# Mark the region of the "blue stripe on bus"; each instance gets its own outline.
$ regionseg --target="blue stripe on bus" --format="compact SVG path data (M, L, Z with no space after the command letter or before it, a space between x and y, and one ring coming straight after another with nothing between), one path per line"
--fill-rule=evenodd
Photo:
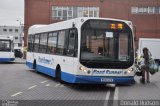
M119 84L134 84L135 82L134 78L132 77L112 77L104 76L106 77L102 76L76 76L76 81L74 82L79 83L83 83L98 84L104 84L108 83ZM107 79L112 79L113 81L114 82L109 82L105 81L103 82L100 80L104 78L106 79L109 80Z
M45 67L40 65L37 65L36 67L36 71L37 70L42 73L46 74L50 76L55 77L55 70L50 68Z
M62 80L67 82L70 83L75 83L90 84L104 84L108 83L121 84L134 84L135 82L134 77L132 76L123 77L119 77L103 76L89 76L75 75L71 74L61 71L61 78ZM37 71L41 72L50 76L55 77L55 69L48 68L43 66L37 65L37 68L36 66ZM106 81L102 82L101 79L103 78L107 79L111 79L114 81L112 82L106 82L108 81L104 82ZM31 69L33 64L29 62L26 62L27 66L29 66Z
M30 68L32 69L33 68L33 64L29 62L26 61L26 65Z
M62 79L63 80L70 83L77 83L92 84L104 84L108 83L121 84L134 84L135 82L134 78L133 76L123 77L117 77L103 76L78 76L71 74L63 72L62 73L62 77L61 75ZM102 78L111 79L113 79L113 82L102 82L101 80Z
M14 61L16 59L14 58L0 58L0 62L7 62Z
M54 77L55 77L55 70L51 68L49 68L39 65L37 65L36 68L37 71L48 75ZM33 68L33 63L27 62L26 61L26 65L31 68Z

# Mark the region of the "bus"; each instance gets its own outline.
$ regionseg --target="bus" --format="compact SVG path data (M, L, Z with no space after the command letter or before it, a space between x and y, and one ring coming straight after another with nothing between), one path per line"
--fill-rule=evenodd
M54 77L60 81L69 82L67 83L88 84L134 84L135 82L134 77L135 73L133 67L134 69L134 40L132 24L130 21L122 20L107 18L94 18L80 17L82 18L77 18L60 22L47 25L34 25L29 28L28 35L28 48L26 60L26 65L33 69L37 71L48 75Z
M0 35L0 62L10 62L15 60L13 49L13 36L7 35Z

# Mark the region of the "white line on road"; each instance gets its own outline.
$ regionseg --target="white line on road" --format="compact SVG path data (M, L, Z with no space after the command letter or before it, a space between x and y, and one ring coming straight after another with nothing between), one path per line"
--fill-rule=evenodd
M61 83L60 87L64 87L63 83L62 85Z
M105 101L104 106L108 106L108 102L110 94L110 90L108 90L105 97Z
M115 90L114 94L114 98L112 99L114 99L113 106L119 106L118 101L119 89L119 87L116 87Z
M118 100L119 91L119 87L116 87L115 90L114 96L114 100Z
M48 81L46 80L44 81L40 82L42 83L46 83Z
M29 90L34 88L38 85L34 85L30 87L27 89Z
M45 86L50 86L50 84L46 84Z
M62 84L59 83L57 84L53 87L57 87Z
M14 97L18 95L24 93L22 92L18 92L10 96L13 97Z

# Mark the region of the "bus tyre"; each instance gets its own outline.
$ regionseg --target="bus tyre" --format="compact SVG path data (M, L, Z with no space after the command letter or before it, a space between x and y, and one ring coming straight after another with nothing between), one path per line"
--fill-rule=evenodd
M57 65L56 72L56 79L61 83L62 82L61 77L61 70L60 65Z
M36 69L36 60L34 60L33 64L33 68L35 72L37 72Z

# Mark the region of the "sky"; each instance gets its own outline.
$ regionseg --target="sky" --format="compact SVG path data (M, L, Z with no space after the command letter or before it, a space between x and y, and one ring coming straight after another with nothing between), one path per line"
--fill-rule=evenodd
M22 24L24 24L24 0L0 0L0 26L6 26L4 25L9 26L19 26L21 21ZM18 19L19 21L16 20Z

